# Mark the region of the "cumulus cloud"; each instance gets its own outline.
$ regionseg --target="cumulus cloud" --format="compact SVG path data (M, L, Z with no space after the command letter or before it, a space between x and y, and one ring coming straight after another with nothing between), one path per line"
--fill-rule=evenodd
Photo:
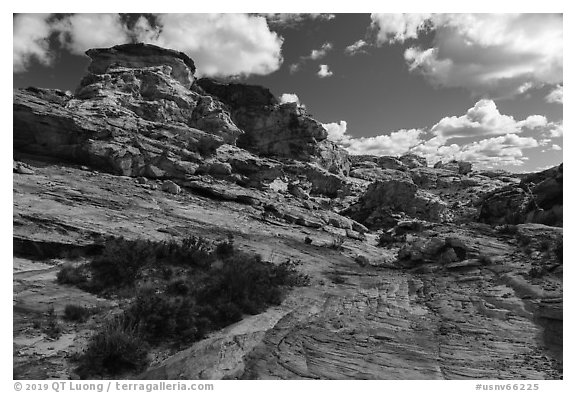
M44 65L50 65L52 59L49 52L49 37L53 30L48 20L49 14L20 14L13 17L13 73L24 72L28 67L32 59L33 59Z
M540 87L547 84L558 84L562 82L563 62L563 24L562 15L550 14L434 14L427 17L422 14L391 14L394 16L372 16L373 23L378 29L378 43L402 42L407 39L417 37L420 31L428 27L435 30L432 48L411 47L405 50L404 56L410 71L421 74L433 85L444 87L464 87L477 96L508 97L523 93L532 88Z
M313 60L317 60L322 58L325 57L328 52L333 49L333 44L329 42L327 42L322 45L320 49L314 49L308 57L309 59Z
M440 138L444 139L474 137L480 137L519 133L526 129L531 130L551 126L546 117L539 115L532 115L521 121L516 121L512 116L501 114L493 100L483 99L476 103L474 107L470 108L465 115L459 116L444 117L431 128L431 133Z
M328 134L328 139L334 142L339 142L344 140L348 140L351 138L346 134L347 128L347 122L343 120L339 121L341 122L335 123L337 122L322 124L326 130Z
M260 16L241 14L160 14L156 16L157 26L148 30L143 28L138 38L147 42L185 52L195 61L198 75L215 76L219 75L268 74L278 69L282 62L281 49L283 40L277 33L270 31L266 19Z
M563 148L558 145L554 144L551 146L551 150L559 151L562 150L562 149Z
M361 39L346 47L344 51L345 54L351 56L358 54L364 53L368 53L362 48L364 48L369 45L368 44L367 42Z
M546 101L550 103L558 103L562 104L563 102L563 85L557 85L545 98Z
M75 14L66 17L54 24L54 29L59 32L59 38L63 47L72 53L78 55L84 54L87 49L98 47L107 47L130 42L130 38L128 29L118 14Z
M362 154L381 155L400 155L406 153L413 147L421 143L421 138L422 130L416 129L410 129L408 130L403 129L393 132L388 135L381 135L370 137L353 138L342 142L351 154L356 155Z
M462 116L445 117L428 129L402 129L389 134L370 137L353 137L347 131L347 122L322 124L328 132L328 138L344 147L350 154L399 155L411 152L425 157L431 163L453 159L471 161L479 168L489 168L521 165L528 159L524 154L524 150L544 146L550 146L554 137L562 136L562 123L549 122L544 116L532 115L518 121L511 116L500 113L492 100L480 100ZM450 143L453 139L460 143ZM520 135L527 132L531 135Z
M321 66L320 64L319 70L317 73L317 74L320 78L324 78L329 77L333 75L333 72L330 70L329 69L328 65L322 64Z
M324 21L328 21L334 18L335 14L323 13L270 13L266 14L260 14L265 17L270 25L274 27L285 28L294 28L304 22L309 21L314 21L319 22Z
M418 33L425 28L427 22L432 15L424 13L398 14L388 14L372 14L371 17L372 22L371 26L377 30L377 41L379 44L388 43L402 43L408 39L414 39L418 37Z
M298 96L296 94L290 93L284 93L280 96L279 100L281 104L286 103L296 103L299 105L300 105L300 101Z
M431 163L455 159L473 162L477 168L489 168L505 166L515 166L522 165L527 158L523 153L523 149L534 148L539 145L537 140L531 137L522 137L516 134L509 134L485 139L462 145L454 144L446 145L440 140L433 138L411 149L412 152L422 155Z
M152 18L140 17L130 29L118 14L73 14L58 18L35 14L17 15L14 19L14 72L23 71L31 59L35 58L43 64L50 64L48 37L53 31L58 34L60 45L71 53L79 55L93 47L106 47L133 41L141 41L185 52L196 62L198 76L229 76L253 74L268 74L278 69L282 62L281 49L284 40L277 33L270 31L265 17L242 14L157 14Z

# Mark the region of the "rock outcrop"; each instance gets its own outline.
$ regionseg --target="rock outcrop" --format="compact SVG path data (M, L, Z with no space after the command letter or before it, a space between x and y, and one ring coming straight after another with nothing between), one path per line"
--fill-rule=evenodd
M479 220L483 222L495 224L542 223L547 225L562 226L563 220L563 164L553 168L527 176L516 186L507 186L496 190L486 195L481 202Z
M172 78L181 83L184 87L189 88L194 81L195 65L193 61L184 53L169 49L162 48L151 44L137 43L139 44L129 44L119 45L109 48L97 48L88 50L86 54L93 60L89 66L88 71L94 74L107 74L111 68L116 68L121 67L134 69L151 67L156 66L169 67L168 71Z
M294 159L302 161L315 162L331 172L347 174L350 166L347 152L332 142L327 140L327 132L322 125L307 114L305 109L295 103L279 104L269 90L259 86L254 86L231 83L221 83L208 78L198 80L198 85L209 94L216 97L227 105L234 121L245 132L238 140L238 146L249 150L259 155Z

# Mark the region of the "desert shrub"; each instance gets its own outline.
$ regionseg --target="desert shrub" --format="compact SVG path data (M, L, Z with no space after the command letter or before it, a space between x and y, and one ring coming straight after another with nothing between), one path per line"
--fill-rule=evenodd
M126 310L125 315L126 319L133 325L138 326L143 336L150 342L158 342L163 340L176 338L187 340L192 340L201 337L203 333L201 329L197 326L195 306L193 298L185 296L171 296L165 293L155 293L152 289L148 288L139 292L133 304Z
M84 353L78 357L80 364L77 370L78 374L83 378L87 378L96 375L116 375L131 371L140 371L144 369L148 363L148 353L149 347L147 343L141 339L136 328L132 325L128 324L126 320L120 317L117 317L112 320L105 323L101 330L92 336Z
M166 293L170 295L183 296L189 294L191 291L191 285L189 280L183 279L176 279L169 282L166 287Z
M563 238L561 235L556 241L553 247L553 252L556 258L556 259L559 263L563 263Z
M378 238L378 242L377 245L381 247L385 247L390 245L395 242L395 240L392 234L386 231L380 234Z
M43 330L46 335L52 339L56 339L60 337L62 333L62 329L57 319L54 308L52 306L47 313L46 323Z
M180 242L172 240L158 244L155 255L158 261L163 264L167 264L192 267L208 267L215 259L212 249L212 243L202 237L188 236Z
M304 240L305 244L312 244L313 240L308 236L306 236Z
M355 257L355 261L359 266L364 267L368 266L369 265L369 261L368 258L362 255L358 255Z
M280 300L280 290L273 280L273 269L274 265L262 262L261 257L257 255L236 251L234 255L223 262L222 268L216 270L214 274L208 275L203 287L196 294L200 303L209 303L212 299L219 303L234 303L244 312L254 314L262 310L266 304L278 304Z
M306 286L310 284L310 278L308 275L300 273L297 267L301 265L301 261L292 261L290 258L285 261L273 267L273 272L275 279L275 285L294 287L295 286Z
M117 238L108 241L105 246L102 254L94 259L90 265L92 272L92 287L97 293L107 288L114 287L129 286L133 285L137 277L139 270L143 267L149 265L155 261L157 250L157 245L150 241L140 239L132 241L121 238Z
M64 313L64 319L70 321L85 322L91 314L91 311L85 307L78 305L73 304L69 304L65 306Z
M57 282L60 284L69 284L76 285L84 283L88 280L88 277L84 267L82 266L75 266L69 263L64 263L57 274Z

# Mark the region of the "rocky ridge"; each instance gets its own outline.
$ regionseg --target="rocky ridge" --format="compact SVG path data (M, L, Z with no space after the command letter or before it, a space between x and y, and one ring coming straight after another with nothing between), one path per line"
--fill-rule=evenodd
M329 140L323 126L295 104L280 104L266 88L194 78L195 64L185 54L145 44L131 44L87 51L92 63L73 96L57 90L31 88L14 91L14 125L15 373L21 377L71 377L70 355L84 345L89 329L71 327L55 350L40 358L33 353L43 340L28 322L30 313L44 313L50 304L60 313L63 299L81 295L87 303L101 303L100 299L60 288L54 283L55 265L66 262L66 248L89 254L107 236L160 239L196 234L217 238L233 234L240 245L278 263L283 258L299 259L312 280L310 287L294 289L281 305L236 323L175 354L158 354L143 378L341 378L384 379L521 378L534 379L557 378L561 375L562 347L562 259L553 254L562 233L562 166L525 177L502 172L475 171L470 163L452 162L433 165L412 154L396 157L352 156ZM44 287L45 299L35 293L34 285ZM112 310L118 305L104 302L103 310Z

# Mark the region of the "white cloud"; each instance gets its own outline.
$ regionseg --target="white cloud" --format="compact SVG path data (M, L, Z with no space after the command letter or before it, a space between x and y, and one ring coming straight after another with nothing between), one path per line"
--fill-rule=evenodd
M548 128L548 136L552 138L558 138L563 136L563 123L561 120L560 122L554 123L550 123L550 125Z
M281 104L288 103L295 103L299 105L300 105L300 101L298 96L296 94L290 93L283 93L280 97L279 101L280 101Z
M52 27L48 21L49 15L45 14L18 14L13 19L13 73L24 72L28 67L32 58L44 65L50 65L52 59L49 52L49 43L48 39L52 31Z
M516 121L512 116L501 114L493 100L483 99L476 103L474 107L469 109L465 115L446 117L442 119L431 128L432 134L440 138L447 140L453 138L480 137L519 133L526 129L531 130L548 127L551 125L545 117L540 115L532 115L521 121Z
M331 123L323 124L322 125L326 130L328 134L328 139L335 142L339 142L345 140L350 140L349 136L345 134L347 130L347 121L342 120L338 123L334 123L336 122Z
M364 154L379 155L400 155L406 153L413 147L422 142L420 138L423 130L414 129L406 130L402 129L391 133L390 135L381 135L373 137L351 138L352 139L342 141L343 144L351 154L356 155Z
M380 155L399 155L405 153L411 148L421 143L420 135L422 134L422 130L415 129L405 130L400 130L393 132L389 135L380 135L373 137L365 137L355 138L346 133L347 129L347 122L342 120L338 123L334 123L322 124L328 133L328 139L338 143L346 149L350 154L357 155L365 154Z
M330 70L329 69L328 65L321 64L319 70L317 74L320 78L324 78L329 77L333 75L333 72Z
M260 16L241 14L158 14L157 19L158 25L154 34L144 31L139 37L150 43L182 51L189 55L195 61L198 75L203 76L254 74L268 74L278 69L282 62L281 49L283 40L277 33L270 31L266 19Z
M404 56L410 70L424 75L428 81L437 86L446 87L464 87L476 95L498 97L508 97L524 93L529 89L549 84L557 84L562 82L563 62L563 26L562 15L548 14L433 14L428 20L428 25L435 30L435 34L432 47L426 49L415 47L407 48ZM378 37L384 42L399 41L417 36L422 24L417 24L420 16L413 20L396 22L396 24L389 24L387 29L379 31ZM390 36L394 31L398 31L397 35ZM386 40L380 37L385 33Z
M368 43L361 39L357 41L350 45L345 48L344 53L351 56L362 53L367 53L362 49L367 46L368 46Z
M508 134L506 135L484 139L463 145L453 144L449 145L445 145L440 141L432 139L425 142L411 149L412 152L422 155L431 163L455 159L473 162L477 168L489 168L513 165L514 166L522 165L527 159L523 153L524 149L537 147L539 145L537 140L531 137L521 137L516 134Z
M333 48L333 44L329 42L327 42L322 45L320 49L314 49L308 57L312 60L317 60L322 58L326 56L329 51Z
M423 14L413 13L411 14L372 14L371 17L372 21L371 26L377 30L377 41L379 44L388 43L393 43L397 42L402 43L408 39L414 39L418 37L419 31L425 28L426 21L430 18L431 14Z
M563 102L563 85L557 85L545 98L546 101L550 103L558 103L562 104Z
M560 145L554 144L551 146L551 150L559 151L562 150L562 147L558 146Z
M268 13L261 16L265 16L269 24L276 27L289 28L293 28L306 21L327 21L332 19L336 16L334 14L322 13Z
M60 41L63 47L67 49L73 54L82 55L88 49L99 47L107 47L130 42L129 31L118 14L75 14L66 17L53 25L60 34Z

